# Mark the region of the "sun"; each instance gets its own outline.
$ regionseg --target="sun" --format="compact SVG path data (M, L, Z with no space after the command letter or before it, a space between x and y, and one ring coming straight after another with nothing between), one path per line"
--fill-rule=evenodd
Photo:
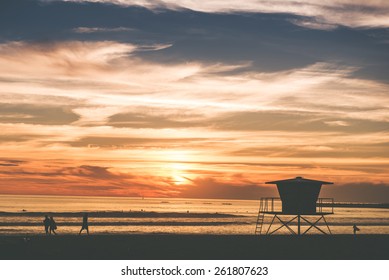
M193 167L192 161L194 160L193 156L193 152L185 150L170 150L168 151L163 151L158 154L158 157L162 159L162 163L163 165L161 170L164 176L169 177L174 185L181 185L190 183L191 179L190 171Z
M181 185L187 183L188 180L185 178L181 176L177 175L175 175L174 177L173 175L174 184L177 185Z
M174 184L179 185L180 185L184 184L188 182L188 180L185 175L186 175L185 172L186 167L184 164L180 163L173 163L171 164L170 165L171 171Z

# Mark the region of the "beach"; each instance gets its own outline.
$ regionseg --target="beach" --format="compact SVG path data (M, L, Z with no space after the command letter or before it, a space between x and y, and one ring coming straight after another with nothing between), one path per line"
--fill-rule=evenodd
M222 260L245 259L258 259L281 260L285 259L324 260L360 259L364 260L389 259L389 235L331 235L289 236L285 235L271 236L237 235L177 235L155 234L145 234L141 235L85 235L79 236L75 235L57 236L0 236L0 258L10 260L32 260L37 259L46 260L75 260L94 259L98 260L113 259L124 259L133 260L140 259L151 260L155 259L162 260L172 260L176 259L195 260L218 259Z
M369 208L335 208L335 215L329 215L327 219L333 235L322 235L316 229L303 236L291 236L286 228L271 236L254 235L258 208L258 201L228 200L112 198L95 198L32 196L0 196L2 203L0 214L0 259L7 259L157 259L346 259L389 259L389 210ZM56 235L46 236L44 232L43 219L45 215L54 217L58 226ZM89 225L90 235L78 235L82 222L82 216L87 211L89 215ZM354 222L361 230L356 237L351 235ZM264 223L266 228L271 218L269 214ZM296 223L292 221L291 226L296 228Z

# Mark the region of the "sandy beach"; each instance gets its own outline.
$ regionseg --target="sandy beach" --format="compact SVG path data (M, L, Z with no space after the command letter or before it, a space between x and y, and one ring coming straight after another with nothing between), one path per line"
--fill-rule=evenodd
M91 259L180 259L220 259L224 260L233 259L305 259L321 260L330 259L334 260L349 259L389 259L389 235L342 235L322 236L318 235L306 236L264 236L230 235L221 236L209 235L172 235L153 234L149 235L106 235L74 236L70 235L64 236L0 236L0 259L66 259L74 260Z

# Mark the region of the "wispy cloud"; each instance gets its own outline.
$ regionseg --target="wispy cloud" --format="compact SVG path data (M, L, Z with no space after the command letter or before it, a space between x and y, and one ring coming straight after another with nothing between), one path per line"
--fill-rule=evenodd
M127 32L134 31L134 29L133 28L123 27L108 28L100 27L79 27L72 30L77 33L96 33L115 32Z
M312 18L310 19L291 19L290 22L298 26L300 26L309 29L328 30L332 30L337 28L337 25L332 23L324 22L317 21L316 19Z
M162 115L171 122L181 122L183 128L186 122L191 126L190 122L216 116L222 113L233 112L261 112L265 115L274 110L291 111L297 116L305 112L314 112L322 114L321 118L330 125L334 118L366 119L378 121L387 121L384 104L388 104L387 85L374 81L354 78L351 74L359 68L343 66L336 63L318 63L299 69L269 73L255 71L231 72L232 69L246 68L247 62L240 65L214 64L199 62L168 64L146 61L139 58L135 53L144 46L111 42L70 42L51 44L30 44L18 42L13 42L0 45L2 82L0 81L4 94L11 92L20 96L30 95L30 102L49 105L56 101L53 97L70 99L74 105L70 106L67 114L74 114L81 117L80 122L85 124L89 121L106 122L114 115L130 111L134 122L157 122ZM43 114L23 104L13 111L16 105L2 105L10 115L4 119L12 117L16 122L17 112L21 121L32 119L31 114ZM122 122L131 121L131 114L126 118L112 120ZM44 93L52 97L44 102L41 97ZM330 114L332 118L325 120L324 114ZM14 103L24 99L9 99ZM30 62L26 65L24 61L27 56ZM19 107L25 106L24 112Z
M227 1L203 1L173 0L160 0L156 1L150 0L61 0L68 2L98 2L126 6L142 6L152 10L159 9L170 9L177 10L185 8L197 11L213 13L232 13L247 12L252 13L256 12L263 13L286 13L315 18L317 20L309 21L296 21L296 24L307 28L320 29L327 29L334 25L343 25L353 27L389 27L389 3L385 1L343 0L332 0L321 2L313 0L293 1L295 0L275 0L271 1L267 0L249 0L241 2L231 0ZM60 0L43 0L46 1L62 1Z

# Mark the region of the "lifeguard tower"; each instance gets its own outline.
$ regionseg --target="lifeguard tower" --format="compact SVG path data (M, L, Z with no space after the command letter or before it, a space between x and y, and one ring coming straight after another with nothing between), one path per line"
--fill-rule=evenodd
M266 184L276 184L280 197L266 197L260 199L260 205L256 225L255 234L261 234L271 235L285 227L291 234L297 235L306 234L310 229L315 229L324 234L332 234L325 217L326 215L333 214L333 198L318 198L322 185L334 184L329 182L306 179L301 177L295 177L297 178L276 181L266 182ZM266 231L264 225L265 215L272 215L273 217ZM322 219L328 232L322 229L318 224ZM277 220L282 224L275 227L275 220ZM307 227L301 234L301 226Z

